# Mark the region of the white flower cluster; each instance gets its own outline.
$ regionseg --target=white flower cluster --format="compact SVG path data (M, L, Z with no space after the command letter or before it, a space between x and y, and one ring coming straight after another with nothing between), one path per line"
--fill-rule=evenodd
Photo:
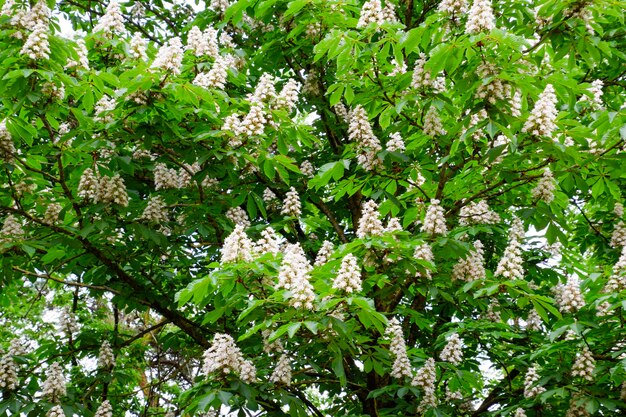
M384 333L391 338L389 348L391 355L394 359L392 366L391 376L399 379L404 377L408 378L412 377L411 365L407 354L407 350L402 329L399 322L396 318L391 318Z
M277 353L283 352L283 346L280 339L276 339L271 342L269 340L270 336L273 332L269 329L265 329L262 331L263 343L263 351L266 353L279 352Z
M230 3L229 0L211 0L210 3L209 8L219 13L223 13L230 7Z
M614 247L626 246L626 224L620 220L615 226L612 233L611 242L611 246Z
M621 218L622 217L624 216L624 206L622 203L618 202L616 202L614 206L614 207L613 211L616 216Z
M414 251L413 258L417 260L422 260L434 263L434 255L432 250L429 244L425 243L417 246ZM424 276L425 278L430 279L432 278L432 273L430 269L426 269ZM416 276L418 277L422 276L420 272L417 272Z
M343 291L348 294L361 291L361 273L356 256L349 254L343 258L339 271L333 282L333 288Z
M290 362L288 357L286 354L282 354L275 368L270 377L270 382L287 386L291 385L292 374L292 370Z
M170 72L175 75L179 75L181 72L181 67L184 54L182 42L179 37L174 37L161 46L151 66L151 67L161 69Z
M524 381L524 398L532 398L545 392L545 388L537 384L540 378L538 371L538 366L535 364L527 370Z
M275 193L269 188L265 188L262 196L263 200L267 205L268 209L270 209L275 208L276 204L276 203L278 199Z
M27 348L28 348L27 344L26 344L19 339L15 338L11 340L10 345L8 352L9 355L16 356L23 356L27 354L28 352Z
M328 240L324 240L317 254L314 264L314 266L321 266L327 263L327 262L334 251L334 244Z
M333 106L333 110L334 110L339 119L346 123L349 123L350 119L350 115L348 111L343 103L339 102Z
M225 216L230 220L236 225L240 225L244 228L248 228L251 224L247 213L245 210L238 206L227 209Z
M6 126L6 120L2 120L0 123L0 160L10 164L14 162L14 155L16 151L12 137Z
M488 306L488 309L484 317L486 319L493 322L497 322L501 321L501 317L500 312L495 309L500 309L500 305L497 299L492 299Z
M483 79L483 81L478 87L476 91L476 97L480 99L485 99L492 104L496 104L496 100L505 100L511 95L511 88L509 84L505 83L502 79L498 78L499 72L495 64L484 62L477 67L476 71L479 77ZM484 81L490 79L487 83Z
M425 70L425 65L427 61L426 55L422 51L418 58L415 62L411 84L411 88L418 89L430 87L432 84L431 76L430 72Z
M609 278L605 287L604 292L611 294L612 293L616 293L626 289L626 246L623 246L619 259L613 267L611 276Z
M589 348L585 345L580 353L577 354L574 362L572 368L572 376L576 377L580 377L589 381L593 381L593 375L595 368L595 361Z
M116 34L121 34L125 31L124 20L119 4L116 0L112 0L106 8L106 12L98 22L96 26L92 29L94 33L102 32L106 37L111 38Z
M390 233L398 231L402 231L403 229L399 219L396 217L391 217L388 222L386 227L385 228L385 232Z
M368 200L363 204L361 216L359 220L359 224L356 233L358 238L364 238L370 236L381 236L384 232L384 228L381 220L380 219L380 214L378 210L378 204L372 200Z
M565 417L589 417L590 413L587 411L585 402L579 403L579 399L577 395L573 395L570 401L570 405L566 413Z
M474 0L474 1L468 12L466 27L466 32L469 34L477 34L484 31L488 32L495 28L495 18L492 7L491 0Z
M293 79L289 79L282 89L280 93L276 98L276 100L274 104L274 108L279 109L286 109L289 113L294 109L297 102L298 102L301 85L300 83Z
M467 0L442 0L438 7L438 11L444 13L451 15L454 17L459 17L457 16L467 12L468 8Z
M511 115L514 117L520 117L522 113L522 101L521 92L518 90L516 90L512 97L510 101L510 107Z
M284 256L279 271L278 278L277 289L283 288L291 292L290 304L295 308L304 308L310 310L314 309L315 294L312 286L309 280L309 273L312 268L301 246L298 242L297 244L288 244L284 251Z
M305 159L300 166L300 170L302 174L309 178L311 178L316 175L315 174L315 168L310 161L306 160Z
M448 340L448 342L442 351L440 356L443 361L446 361L458 366L462 362L463 358L462 346L462 342L457 333L454 333Z
M484 121L488 119L488 114L485 109L481 109L476 113L471 114L469 122L467 129L463 128L462 130L462 134L465 134L466 131L471 129L477 126ZM483 131L480 129L475 129L472 134L472 139L475 141L479 141L485 138ZM469 113L469 109L468 111L465 113Z
M105 340L102 344L99 351L98 360L98 367L106 369L112 368L115 364L115 356L110 343Z
M554 198L554 192L556 188L555 180L553 174L549 168L545 168L543 175L540 179L536 187L532 189L531 193L533 198L537 200L542 200L548 204L552 202Z
M523 279L524 274L522 254L522 241L524 237L524 231L523 224L519 218L515 217L509 233L509 239L508 244L500 260L494 273L496 276L500 275L507 279Z
M275 77L268 73L263 73L259 79L257 84L253 93L248 95L248 100L252 103L257 104L268 103L276 98Z
M112 114L109 113L116 109L116 100L104 94L98 101L95 105L94 110L95 116L95 120L104 123L111 123L114 119Z
M445 135L446 131L443 127L437 108L432 104L424 116L423 125L423 133L429 136L434 137L440 135Z
M65 413L63 409L60 405L55 405L54 407L50 408L46 414L46 417L65 417Z
M44 224L53 225L57 224L59 219L59 215L62 210L62 206L57 203L50 203L47 207L42 220Z
M485 278L486 274L484 266L484 254L483 245L480 240L476 240L473 245L474 249L470 250L466 258L462 258L453 266L452 278L455 280L462 280L468 282Z
M444 211L443 207L440 205L440 201L436 199L432 199L430 204L427 210L425 215L423 224L420 230L431 235L439 234L443 235L447 234L447 229Z
M66 395L66 383L63 374L63 370L58 362L54 362L48 369L46 375L47 377L42 386L43 396L52 402L55 403L59 402L60 398Z
M224 375L232 373L239 374L240 379L244 382L251 383L256 381L256 370L252 362L244 359L242 353L232 337L228 334L216 333L213 340L211 347L205 351L204 356L203 372L207 375L214 373L220 373Z
M109 401L105 400L98 408L94 416L95 417L112 417L113 413L112 412L112 407Z
M0 229L0 243L4 242L9 241L13 238L17 238L24 235L24 231L21 224L17 220L13 215L8 215L5 219L2 229Z
M136 32L131 39L130 44L130 58L137 60L146 61L148 57L147 56L147 43L145 39L141 35L139 32Z
M386 147L388 151L393 152L400 152L405 150L405 144L399 132L394 132L394 133L390 135L390 140L387 142Z
M514 417L527 417L527 415L523 408L518 408L514 411L513 416Z
M6 391L4 390L12 391L16 389L18 381L17 370L17 365L14 360L10 353L3 355L0 359L0 391Z
M382 149L379 139L374 134L366 112L359 104L357 107L353 109L350 115L350 121L348 131L349 140L356 144L357 159L359 164L366 170L369 171L379 166L381 162L377 155Z
M48 23L39 23L34 28L21 49L20 53L29 57L34 60L41 59L49 59L50 51L48 36Z
M569 276L565 285L561 284L558 285L554 288L555 292L555 300L557 303L561 312L565 312L574 313L584 307L585 303L581 293L579 280L573 276Z
M540 95L530 115L526 121L521 132L537 135L550 136L556 128L555 122L558 112L556 108L557 98L553 86L549 83Z
M188 34L187 46L186 49L192 51L196 57L201 57L207 55L213 58L217 58L219 55L219 50L217 32L213 27L208 27L203 33L197 26L193 26L190 30Z
M399 62L394 58L391 62L392 67L393 67L392 71L389 72L388 76L392 77L406 73L408 68L406 64L403 60Z
M272 227L268 227L261 232L261 237L255 244L255 252L260 255L268 253L275 255L280 252L280 237L275 231Z
M281 214L288 216L299 218L301 215L301 205L300 198L297 192L293 186L287 193L281 210Z
M206 72L199 73L195 78L192 83L207 89L211 88L224 89L227 79L228 62L223 56L218 56L210 70Z
M144 220L149 222L158 223L163 223L169 221L167 210L167 206L163 200L162 196L155 196L150 198L144 210L138 220Z
M417 409L421 412L425 412L428 408L436 406L435 386L436 378L436 370L435 361L432 357L425 361L424 366L417 371L410 385L421 388L424 392L422 399Z
M603 90L604 84L602 80L598 79L592 82L590 87L589 87L588 91L591 95L591 105L596 109L603 109L603 100L602 102ZM584 94L580 101L587 101L590 99Z
M385 21L383 10L380 0L369 0L364 3L362 7L360 17L357 24L357 28L364 28L371 24L380 25L384 23Z
M483 200L480 200L476 202L473 201L462 207L459 214L460 218L458 223L463 226L467 226L475 224L495 224L500 222L500 216L495 212L491 210L487 202Z
M242 261L248 262L252 261L253 247L253 243L251 239L249 239L244 230L244 226L238 223L232 233L225 239L221 252L221 262L224 263Z
M542 326L543 321L538 313L535 309L532 309L528 314L526 321L526 330L529 331L540 331Z
M125 207L128 206L129 199L124 181L118 173L112 177L102 176L98 178L97 186L94 203L114 203ZM81 190L79 182L79 196Z
M64 332L68 337L70 337L79 330L79 328L74 312L69 308L64 308L61 313L59 319L59 331Z

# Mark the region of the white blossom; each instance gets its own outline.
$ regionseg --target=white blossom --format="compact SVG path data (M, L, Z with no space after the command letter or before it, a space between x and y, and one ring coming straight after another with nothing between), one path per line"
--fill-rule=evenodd
M343 291L348 294L361 291L361 274L357 259L353 254L348 254L343 259L339 270L333 282L333 288Z
M458 366L462 362L463 358L462 346L462 342L457 333L454 333L448 340L448 342L442 351L440 356L443 361L446 361Z
M510 107L511 115L514 117L520 117L522 113L522 101L521 92L518 90L516 90L511 100L510 101Z
M610 294L620 292L626 288L626 246L623 246L621 252L619 259L613 267L611 275L608 280L606 285L604 291Z
M366 170L369 171L379 166L381 162L377 155L382 149L379 139L374 134L366 112L361 105L354 108L350 115L350 121L348 131L349 140L356 144L357 159L359 164Z
M327 240L325 240L319 250L315 259L314 266L320 266L326 264L328 260L334 251L334 244Z
M527 415L523 408L518 408L514 411L513 416L514 417L527 417Z
M494 275L500 275L507 279L523 279L524 274L522 252L522 241L524 234L523 224L519 218L515 217L509 233L509 239L508 244L502 256L499 261Z
M296 308L302 308L312 310L314 307L313 303L315 299L315 295L310 280L309 273L312 268L304 252L299 243L295 244L288 244L284 251L284 256L279 271L278 278L277 289L283 288L291 292L290 305Z
M356 232L358 238L363 238L371 236L379 236L383 234L384 230L376 202L372 200L368 200L363 204L361 216L358 223L358 228Z
M524 381L524 398L532 398L545 392L545 388L537 384L540 378L538 374L538 369L537 365L534 365L528 369Z
M148 59L146 50L147 48L147 43L146 41L139 32L136 32L131 39L130 44L130 58L137 60L145 61Z
M24 44L20 52L21 54L29 56L32 60L43 59L49 59L50 55L50 51L48 37L48 24L40 23L36 25Z
M402 225L397 217L393 217L391 218L390 218L386 227L385 228L385 232L392 233L390 232L402 231L403 229Z
M6 126L6 120L2 120L0 123L0 160L1 160L7 163L13 163L14 159L14 155L16 151L12 137Z
M42 392L44 397L54 403L58 402L60 398L66 396L66 384L62 369L58 362L54 362L48 369L46 373L46 378L42 386Z
M413 72L412 80L411 84L411 88L418 89L423 88L430 87L432 83L431 76L430 72L425 69L425 65L427 60L426 56L423 52L419 54L419 58L416 60Z
M114 203L125 207L128 206L129 199L124 181L118 173L112 177L104 176L99 177L96 196L95 203Z
M592 95L591 102L595 109L603 109L603 100L602 102L603 91L602 89L604 85L603 81L599 79L592 81L591 86L588 90Z
M230 6L230 1L228 0L211 0L209 5L210 9L211 9L219 13L224 13Z
M98 408L94 416L95 417L112 417L113 413L112 412L112 407L109 401L105 400Z
M10 241L11 238L18 238L24 235L24 231L21 224L17 220L13 215L8 215L5 219L2 227L0 230L0 243L4 241Z
M536 135L551 136L552 132L556 129L555 121L558 114L556 107L557 99L553 86L549 83L540 95L530 115L526 121L522 129L522 132Z
M418 405L418 409L420 412L424 412L431 407L435 407L437 403L435 393L436 373L435 360L432 358L428 358L423 367L418 370L411 383L411 385L421 388L424 392L422 399Z
M473 243L474 249L470 250L466 258L459 259L453 268L452 277L455 280L461 280L469 282L476 280L484 279L486 276L484 265L484 254L483 245L480 240L477 240Z
M359 19L357 24L357 28L362 28L366 27L372 23L377 25L384 24L385 18L380 0L369 0L364 3L362 7Z
M340 102L341 103L338 103L333 106L333 110L334 110L339 119L346 123L350 123L350 117L349 113L344 104Z
M301 205L300 198L297 192L293 186L287 193L281 210L281 214L298 218L301 216Z
M274 106L278 109L285 109L290 112L294 109L299 97L299 93L301 88L301 84L293 79L289 79L282 89L280 93L277 97Z
M443 235L447 234L447 229L444 211L443 207L439 204L439 200L433 198L425 214L424 221L420 230L431 235L439 234Z
M268 227L261 232L261 239L258 240L255 245L255 251L260 254L270 253L274 255L278 254L280 251L280 240L279 236L272 227Z
M432 249L428 243L424 243L415 247L413 258L417 260L421 260L429 262L434 263L434 255ZM430 279L432 278L432 273L429 268L426 268L426 272L424 273L424 277ZM416 276L418 277L422 276L420 272L417 272Z
M181 183L179 174L177 170L172 168L168 168L164 163L156 163L153 172L154 176L155 190L174 188L181 188Z
M575 276L569 276L565 285L560 284L555 287L555 300L559 306L560 312L565 312L574 313L584 307L585 303L580 290L580 282Z
M449 14L456 17L467 12L468 8L467 0L442 0L439 4L438 11Z
M391 318L384 333L391 338L389 348L391 355L394 359L390 376L400 379L404 377L408 378L412 377L411 365L407 354L407 350L402 329L399 322L396 318Z
M268 73L263 73L260 78L255 88L254 93L248 96L248 100L252 103L259 105L266 102L269 102L276 98L275 77Z
M549 168L545 168L543 175L540 179L537 185L531 192L533 198L538 200L542 200L548 204L552 202L554 198L554 193L556 186L554 176Z
M459 216L460 216L459 223L461 225L466 226L474 224L495 224L500 222L500 216L495 212L491 210L487 202L483 200L473 201L464 206L460 209Z
M542 326L543 321L542 320L538 313L535 309L532 309L529 313L527 318L526 321L526 330L529 331L540 331Z
M81 67L86 70L89 70L90 68L88 57L88 51L84 39L76 39L76 46L75 51L78 59L76 60L70 58L66 64L65 68L67 69L77 67Z
M300 170L302 174L310 178L311 178L316 175L315 174L315 168L311 162L307 160L304 160L300 166Z
M264 133L265 125L267 124L267 120L266 113L260 105L253 105L248 113L244 117L239 127L241 134L248 136L262 135Z
M572 369L572 376L576 377L576 376L580 377L589 381L593 381L593 375L595 368L595 361L589 348L585 344L582 351L583 352L578 353L573 364Z
M204 361L202 371L207 375L214 373L220 373L224 375L232 373L239 373L241 369L241 365L244 360L241 352L234 340L230 335L221 333L216 333L214 337L213 342L210 348L206 350L203 356Z
M46 417L65 417L65 413L63 409L60 405L56 405L51 408L50 408L46 414Z
M611 246L614 247L626 246L626 224L620 220L615 226L612 233L611 242Z
M87 168L81 176L78 187L78 196L87 200L96 200L98 191L98 177L94 173L94 172L91 168Z
M290 386L292 377L292 370L290 362L288 357L286 354L282 354L278 361L276 367L272 373L270 377L270 382L276 384L280 384Z
M193 81L193 84L206 88L211 88L224 89L226 84L228 67L227 62L222 56L218 56L210 70L207 73L203 72L198 74Z
M170 72L175 75L180 74L183 57L183 46L180 38L174 37L161 46L152 64L152 68L158 68Z
M587 411L585 402L579 402L578 395L574 394L570 401L570 405L564 417L587 417L591 414Z
M491 0L474 0L474 1L468 12L466 27L466 32L469 34L476 34L484 31L487 32L495 28L495 19L491 2Z
M622 203L618 202L616 202L614 206L614 207L613 211L616 216L621 218L622 217L624 216L624 207Z
M232 233L225 239L221 252L221 262L224 263L242 261L248 262L252 261L253 242L249 239L244 230L244 226L238 223Z
M98 101L95 105L94 110L95 115L95 120L105 123L110 123L114 121L114 118L112 114L110 114L116 107L116 100L104 94Z
M167 207L161 196L154 196L149 199L148 203L143 212L139 218L139 220L145 220L149 222L160 223L166 222L170 219L168 219Z
M283 352L283 346L279 338L276 339L270 342L269 339L273 331L269 329L265 329L262 331L263 343L263 351L266 353L278 352L279 353Z
M98 367L107 369L112 368L115 364L115 357L110 343L105 340L102 344L99 351L98 360Z
M18 381L17 370L17 365L11 354L4 354L0 359L0 391L9 390L7 391L12 391L16 389Z
M120 7L117 1L112 0L107 7L106 12L101 18L93 30L94 33L101 32L107 37L112 38L114 34L122 34L125 30L123 15L122 15Z
M393 152L400 152L405 150L405 144L399 132L394 133L390 135L390 140L387 142L386 147L388 151Z
M431 105L426 113L424 117L423 124L423 133L429 136L434 137L440 135L445 135L446 131L443 127L437 108L435 106Z
M50 203L47 207L42 220L44 224L53 225L57 224L59 219L59 215L62 210L62 206L57 203Z
M256 374L257 374L257 370L252 361L248 360L242 360L240 364L240 379L244 382L250 384L258 381Z
M405 62L402 60L399 62L394 58L391 63L393 67L392 71L387 75L391 77L399 75L404 74L406 73L408 68Z

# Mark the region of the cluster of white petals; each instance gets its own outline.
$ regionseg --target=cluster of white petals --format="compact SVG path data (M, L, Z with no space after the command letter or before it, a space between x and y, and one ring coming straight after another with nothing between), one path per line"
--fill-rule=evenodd
M224 13L230 6L230 1L228 0L211 0L209 5L210 9L211 9L219 13Z
M526 321L526 330L529 331L540 331L542 328L543 321L538 313L535 309L532 309L528 314Z
M315 295L310 280L309 273L312 268L301 246L298 242L297 244L288 244L284 251L284 256L279 270L277 288L283 288L291 292L290 304L295 308L302 308L310 310L314 308Z
M60 398L66 395L66 384L62 369L58 362L54 362L48 369L46 373L46 378L42 386L42 392L44 397L54 403L58 402Z
M58 203L50 203L46 208L42 221L45 224L50 225L54 225L58 223L60 213L62 210L62 206Z
M425 65L427 61L426 55L422 51L418 58L415 62L411 84L411 88L418 89L423 88L430 87L432 83L431 76L430 72L425 70Z
M581 351L577 354L574 362L572 368L572 376L576 377L580 377L589 381L593 381L593 375L595 368L595 360L586 344Z
M620 220L615 226L612 233L611 242L611 246L614 247L626 246L626 224Z
M280 248L281 240L279 235L275 231L272 227L268 227L261 232L261 237L255 244L255 252L258 254L263 254L270 253L274 255L278 254L280 252Z
M357 159L359 164L366 170L371 170L379 166L381 162L377 155L382 149L380 141L374 134L366 112L363 107L359 105L353 109L350 115L350 121L348 131L349 140L356 144Z
M555 180L553 174L549 168L545 168L544 172L538 183L536 187L532 189L531 193L533 198L538 200L542 200L548 204L552 202L554 198L554 192L556 188Z
M64 308L61 312L59 319L59 330L64 333L69 337L80 329L79 328L74 312L69 308Z
M112 0L107 7L106 12L97 23L93 30L94 33L101 32L107 37L111 38L115 34L121 34L125 31L124 20L119 4L116 0Z
M301 203L300 198L297 192L293 186L287 193L281 210L281 214L288 216L296 217L297 218L301 216Z
M51 408L50 408L46 414L46 417L65 417L65 413L63 409L60 405L56 405Z
M570 401L569 407L564 417L587 417L591 414L587 411L585 402L580 402L577 395L573 395Z
M386 227L385 228L385 232L392 233L390 232L402 231L403 229L399 219L396 217L391 217L388 222Z
M266 353L278 352L279 353L284 351L283 346L281 342L278 338L270 342L269 339L272 333L271 329L265 329L262 331L263 343L263 351Z
M108 369L115 365L115 356L110 343L105 340L102 344L99 351L98 360L98 367Z
M622 203L618 202L616 202L614 206L613 213L618 217L623 217L624 215L624 206Z
M466 258L462 258L453 266L452 278L455 280L462 280L468 282L485 278L486 274L484 266L484 254L483 245L480 240L476 240L473 245L474 249L470 250Z
M2 227L0 230L0 243L7 241L9 241L13 238L17 238L25 234L21 224L17 220L13 215L8 215L5 219Z
M404 377L408 378L412 377L411 365L407 354L407 350L401 325L396 318L392 318L389 322L385 332L386 335L390 337L390 344L389 348L391 355L394 359L392 366L391 376L399 379Z
M243 261L250 262L253 258L253 242L246 234L244 230L244 226L238 223L232 233L225 239L221 252L221 263Z
M363 5L361 10L360 17L357 24L357 28L363 28L373 23L379 25L385 22L385 17L383 13L382 5L380 0L367 0Z
M435 361L433 358L429 358L424 364L424 366L417 371L411 383L411 385L421 388L424 392L424 393L418 407L419 412L424 412L431 407L435 407L437 403L435 393L436 371Z
M361 273L356 256L349 254L343 258L339 271L333 282L333 288L343 291L349 294L353 292L357 292L361 291Z
M326 264L334 251L334 244L326 239L322 244L317 254L314 264L314 266L320 266Z
M516 90L512 97L510 101L510 107L511 115L514 117L520 117L522 113L522 101L521 92L518 90Z
M333 110L334 110L339 119L346 123L349 123L350 119L350 115L347 109L344 104L340 102L341 103L338 103L333 106Z
M114 119L112 114L109 113L116 109L116 100L104 94L98 101L95 105L94 110L95 116L95 120L105 123L111 123Z
M248 228L251 224L247 212L239 206L229 208L224 215L236 225L240 225L244 228Z
M524 398L532 398L537 396L546 391L542 386L537 384L540 378L537 365L534 365L528 369L524 381Z
M463 359L462 342L457 333L454 333L448 340L448 342L440 354L440 358L444 361L450 362L455 365L460 365Z
M381 236L384 232L384 228L381 220L380 219L380 214L378 208L378 204L372 200L368 200L363 204L361 216L359 220L358 228L356 232L358 238L364 238L370 236Z
M307 160L303 161L299 168L303 175L307 177L312 178L315 174L315 168L311 162Z
M492 7L491 0L474 0L474 1L468 12L466 27L466 33L471 34L476 34L484 31L488 32L495 28L495 18Z
M514 411L513 416L514 417L527 417L527 415L523 408L518 408Z
M507 279L523 279L524 273L522 253L522 241L524 237L524 231L523 224L519 218L515 217L509 233L509 239L508 244L502 256L499 261L494 275L500 275Z
M390 62L393 67L392 71L389 72L388 76L392 77L393 76L401 75L406 73L408 68L405 62L402 59L399 63L395 58Z
M3 355L0 359L0 391L6 391L4 390L12 391L16 389L18 381L17 370L17 364L10 353Z
M248 95L248 100L252 103L257 104L268 103L276 98L275 77L268 73L263 73L259 79L257 84L253 93Z
M299 93L301 88L301 84L294 79L289 79L282 89L280 93L276 98L274 105L275 108L280 109L285 109L290 112L294 109L297 102L299 98Z
M566 312L573 313L581 309L585 304L580 287L580 281L574 276L569 276L565 285L561 284L557 285L554 289L555 293L555 300L558 305L561 312Z
M555 120L558 114L556 107L557 99L554 88L551 84L548 84L540 95L522 129L522 132L537 135L550 136L556 128Z
M136 32L131 39L130 44L130 58L137 60L146 61L148 57L147 56L147 43L145 39L141 35L139 32Z
M609 293L616 293L626 289L626 246L623 246L619 259L613 267L611 275L608 280L604 290L604 292Z
M495 64L487 62L483 62L477 67L476 71L479 77L482 78L482 82L478 87L476 91L476 98L487 100L489 103L494 104L499 100L505 100L511 95L511 89L510 85L500 78L498 78L499 70Z
M157 223L161 223L166 222L169 220L167 211L167 207L161 196L155 196L150 198L146 207L143 212L139 218L139 220L145 220L149 222Z
M210 70L207 72L201 72L195 77L192 83L207 89L211 88L224 89L227 79L228 62L223 56L218 56Z
M387 143L386 146L387 150L391 152L395 152L404 151L405 149L405 144L399 132L395 132L390 135L390 139Z
M464 206L460 209L459 216L460 216L459 223L460 225L465 226L476 224L495 224L500 222L500 216L490 208L487 202L483 200L476 201L478 202L473 201Z
M129 198L123 178L118 173L112 177L102 176L98 178L96 194L95 195L94 203L106 203L104 204L112 203L120 205L125 207L128 206Z
M434 105L431 105L426 113L424 117L423 124L423 133L429 136L434 137L440 135L445 135L446 131L444 128L437 109Z
M34 60L41 59L49 59L50 55L50 50L48 36L48 24L40 23L36 25L24 44L20 52L21 54L25 55Z
M289 358L286 354L282 354L275 368L270 377L270 382L287 386L291 385L292 374L292 370Z
M14 155L16 151L12 137L6 126L6 120L2 120L0 123L0 160L1 160L7 163L13 163L14 159Z
M214 373L218 373L225 375L232 373L238 374L241 380L248 383L256 381L256 370L252 362L244 359L242 353L232 337L228 334L216 333L213 340L213 343L210 348L206 350L203 356L204 361L202 371L207 375Z
M109 401L105 400L98 408L95 414L94 413L94 417L112 417L112 407Z
M68 59L65 67L66 69L78 67L82 68L88 71L90 67L88 57L88 51L84 39L77 39L76 44L75 53L76 51L77 60L72 59Z
M426 212L423 223L420 230L431 235L439 234L444 235L448 232L447 228L444 211L443 207L440 205L440 201L436 199L432 199L430 204Z
M154 60L151 67L161 69L170 72L175 75L179 75L181 72L181 67L184 54L182 42L179 37L174 37L160 47Z
M434 263L434 255L432 249L429 244L425 243L417 246L414 251L413 258L417 260L423 260L429 262ZM427 268L425 274L424 272L424 277L430 279L432 278L432 272ZM421 272L417 272L416 276L418 277L422 276Z
M468 5L467 0L442 0L439 4L438 11L444 13L457 17L462 14L466 13L468 9Z

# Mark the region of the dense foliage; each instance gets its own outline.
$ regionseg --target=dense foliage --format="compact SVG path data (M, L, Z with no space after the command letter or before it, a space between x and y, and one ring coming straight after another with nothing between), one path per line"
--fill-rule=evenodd
M0 359L0 416L190 416L195 415L288 416L623 416L626 411L626 229L622 202L626 191L626 31L623 1L392 1L318 0L218 0L181 4L153 1L3 1L0 16ZM59 21L70 22L77 35L63 35Z

